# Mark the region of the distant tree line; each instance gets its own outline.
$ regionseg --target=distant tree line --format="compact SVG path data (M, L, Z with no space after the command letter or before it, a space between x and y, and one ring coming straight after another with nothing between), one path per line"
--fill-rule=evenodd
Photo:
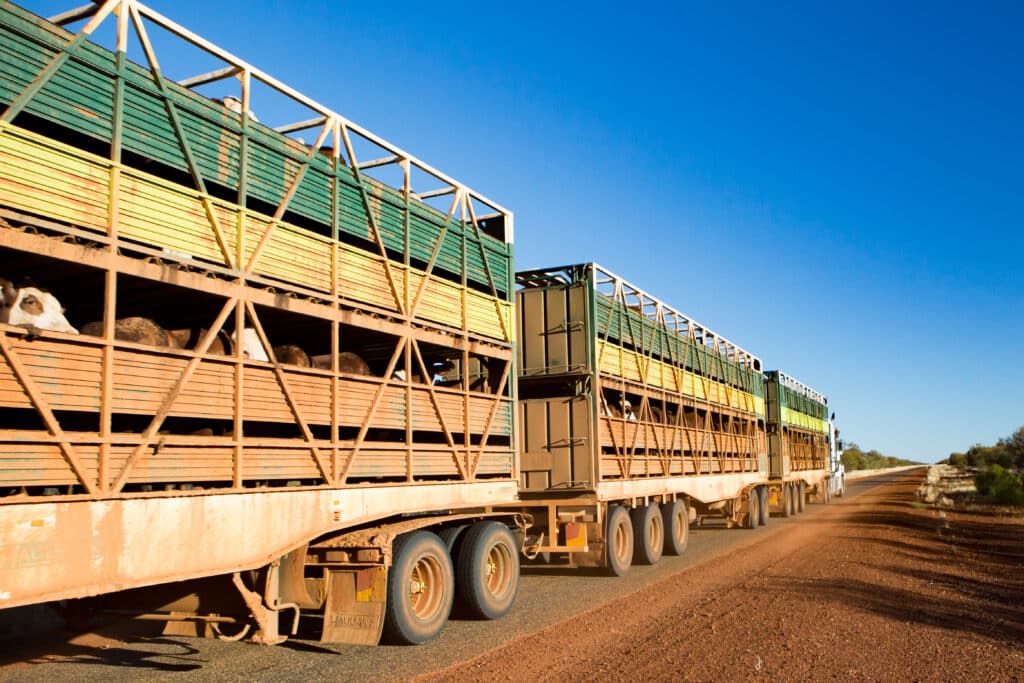
M969 467L986 468L992 465L998 465L1003 468L1024 469L1024 425L1016 430L1013 435L1000 439L994 446L986 446L978 444L970 447L966 453L951 453L946 462L951 465L963 467Z
M921 464L912 461L884 455L874 449L864 452L857 444L850 442L845 445L841 458L846 471L880 469Z
M971 467L980 470L975 476L975 484L979 495L982 499L993 503L1015 505L1024 505L1024 425L1008 437L1002 438L993 446L974 445L964 453L952 453L947 460L948 464L960 467Z

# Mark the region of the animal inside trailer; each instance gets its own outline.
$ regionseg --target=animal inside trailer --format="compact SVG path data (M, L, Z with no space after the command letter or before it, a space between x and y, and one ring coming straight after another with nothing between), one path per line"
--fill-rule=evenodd
M764 436L764 393L759 359L594 263L518 273L519 405L522 442L520 486L521 508L537 522L527 541L527 554L543 558L565 553L572 565L606 567L612 574L624 574L633 562L656 563L663 553L680 554L686 547L690 522L700 516L725 516L730 524L757 522L761 497L767 480L767 457Z
M421 642L440 632L455 599L479 617L495 618L511 607L517 591L520 516L490 508L516 499L517 480L512 308L512 215L506 209L133 0L109 0L44 20L9 2L0 3L0 276L31 276L60 295L68 319L92 332L0 324L0 608L125 592L104 601L169 613L195 631L279 643L305 610L323 613L322 640L374 644L382 632L395 642ZM148 36L157 28L204 51L224 66L209 74L170 81ZM271 127L248 114L259 91L284 98L307 118ZM240 87L240 112L225 107L208 92ZM115 23L113 50L92 41L98 27ZM451 368L487 368L487 383ZM161 334L128 334L126 320ZM128 59L128 45L143 47L137 63ZM442 367L448 373L443 385L430 382ZM176 329L191 341L171 344ZM312 130L312 145L295 137Z

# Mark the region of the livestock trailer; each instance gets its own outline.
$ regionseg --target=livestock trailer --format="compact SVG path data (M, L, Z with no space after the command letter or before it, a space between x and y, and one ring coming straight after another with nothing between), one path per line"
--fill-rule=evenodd
M765 386L767 413L766 431L768 440L770 481L767 504L787 517L803 509L807 496L812 495L827 503L832 493L842 480L842 466L836 455L836 435L834 421L828 416L828 399L813 389L779 371L770 371L765 374Z
M295 630L300 610L323 613L323 641L374 643L383 632L397 642L420 642L440 631L456 598L481 617L500 616L516 597L522 517L490 508L516 500L518 472L511 211L134 0L106 0L45 20L8 1L0 3L0 273L5 282L0 335L0 609L130 590L138 605L175 613L175 628L276 643ZM216 66L204 74L186 74L175 61L159 63L154 33L200 52ZM61 331L47 323L62 307L68 323Z
M686 547L689 523L699 517L722 515L732 524L757 525L768 476L765 391L760 359L596 263L523 271L516 275L521 444L519 509L531 515L536 524L527 540L527 554L542 558L565 554L573 565L607 567L614 575L626 572L633 561L655 563L664 552L678 554Z

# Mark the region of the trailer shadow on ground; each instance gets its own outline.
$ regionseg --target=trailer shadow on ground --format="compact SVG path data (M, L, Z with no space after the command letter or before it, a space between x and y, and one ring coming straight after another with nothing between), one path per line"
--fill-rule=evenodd
M855 511L844 520L844 524L874 530L867 538L860 532L848 534L878 547L878 551L849 561L850 577L841 579L792 576L776 577L783 587L824 606L835 603L905 622L914 622L962 634L967 633L1014 642L1024 641L1024 534L1024 521L1015 518L959 513L917 507L895 499L871 510Z

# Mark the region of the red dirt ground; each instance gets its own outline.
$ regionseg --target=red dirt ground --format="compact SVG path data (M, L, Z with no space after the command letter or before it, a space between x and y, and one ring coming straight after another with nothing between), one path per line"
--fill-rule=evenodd
M422 682L449 681L732 680L954 680L991 681L1024 680L1024 519L924 509L913 498L920 476L910 475L830 506L779 535L714 562L685 571L640 592L531 635L517 639L474 660L416 679Z

